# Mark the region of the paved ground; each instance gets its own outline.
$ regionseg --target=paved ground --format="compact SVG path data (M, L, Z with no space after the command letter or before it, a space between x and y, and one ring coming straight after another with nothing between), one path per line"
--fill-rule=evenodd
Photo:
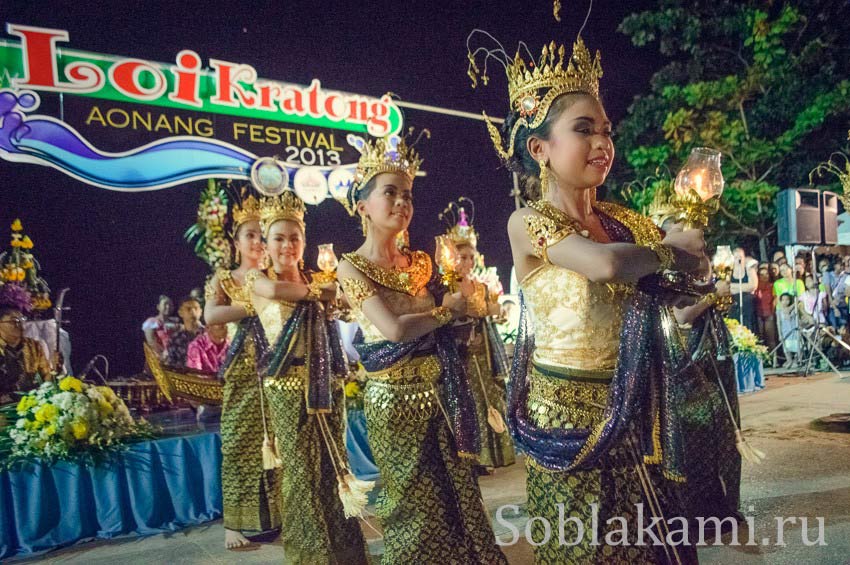
M742 512L753 519L755 545L745 545L751 537L745 527L739 533L740 546L733 547L728 536L723 540L726 545L700 548L701 564L775 564L779 565L826 564L850 564L850 434L818 432L809 427L813 419L839 412L850 412L850 376L841 380L831 373L806 379L791 377L770 377L766 390L742 398L743 423L751 443L769 454L763 465L744 465ZM280 563L283 559L280 545L270 544L250 553L233 553L223 549L223 530L220 522L165 535L84 544L42 556L40 562L90 565L119 563L123 565L161 563L178 564ZM521 464L480 481L488 510L492 517L498 507L507 504L524 505L524 470ZM776 516L806 518L809 542L825 541L826 546L806 546L803 542L801 522L787 523L784 528L784 546L777 546ZM533 563L531 548L526 542L503 548L512 565ZM372 555L381 554L381 544L376 533L364 527ZM510 539L510 530L497 524L496 534ZM818 536L817 517L824 518L823 537ZM526 521L524 515L511 520L521 529ZM39 561L32 559L15 563Z

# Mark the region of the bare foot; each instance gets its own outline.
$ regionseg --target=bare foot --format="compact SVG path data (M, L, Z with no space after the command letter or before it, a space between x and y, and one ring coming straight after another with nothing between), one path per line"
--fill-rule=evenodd
M241 532L229 529L225 529L225 548L231 550L237 550L251 546L252 544Z

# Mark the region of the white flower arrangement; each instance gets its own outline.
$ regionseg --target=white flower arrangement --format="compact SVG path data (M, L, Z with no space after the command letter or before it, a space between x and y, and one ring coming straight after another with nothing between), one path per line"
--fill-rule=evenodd
M58 460L97 455L120 448L130 440L153 436L153 428L143 419L135 421L123 401L110 387L90 385L70 376L65 376L54 382L46 382L29 394L21 398L16 408L17 420L7 433L11 441L11 456L7 463L28 459L38 458L51 462Z

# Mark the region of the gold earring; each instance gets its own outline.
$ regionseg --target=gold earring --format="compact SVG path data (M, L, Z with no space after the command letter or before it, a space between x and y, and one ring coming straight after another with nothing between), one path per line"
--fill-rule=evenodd
M300 259L298 264L299 268L300 271L304 271L305 265L304 258Z
M540 159L538 162L540 170L539 174L541 198L547 198L550 190L549 177L548 162L544 159Z
M239 249L237 247L235 250L235 262L237 265L241 264L241 254Z
M361 224L363 236L366 237L368 232L368 216L362 213L361 218Z

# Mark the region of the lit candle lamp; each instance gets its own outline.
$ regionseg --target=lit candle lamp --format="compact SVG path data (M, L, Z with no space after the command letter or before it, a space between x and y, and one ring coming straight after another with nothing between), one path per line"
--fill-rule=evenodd
M435 258L442 274L442 282L452 293L456 292L459 280L456 271L459 258L457 250L451 239L444 235L435 237L436 247Z
M675 179L674 187L675 195L672 200L672 204L678 209L680 217L684 221L687 228L706 229L710 219L719 207L719 200L725 184L721 168L721 152L711 149L702 147L693 149L686 163Z
M318 257L317 262L320 272L313 275L313 280L323 283L329 283L336 280L336 270L338 266L338 259L334 252L332 243L318 245Z
M718 279L729 281L730 279L734 261L734 257L730 246L726 245L722 246L718 246L712 262L714 271Z
M718 280L723 280L730 283L735 258L729 245L718 246L712 261L713 270ZM726 296L718 297L715 306L720 312L728 312L732 305L733 299L731 294Z

